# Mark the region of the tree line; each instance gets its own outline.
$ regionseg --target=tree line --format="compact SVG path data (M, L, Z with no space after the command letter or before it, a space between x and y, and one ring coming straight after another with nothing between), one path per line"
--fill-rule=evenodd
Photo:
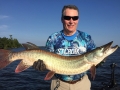
M17 48L22 46L18 41L17 39L13 39L11 34L10 37L10 38L3 37L1 38L0 36L0 49L4 49Z

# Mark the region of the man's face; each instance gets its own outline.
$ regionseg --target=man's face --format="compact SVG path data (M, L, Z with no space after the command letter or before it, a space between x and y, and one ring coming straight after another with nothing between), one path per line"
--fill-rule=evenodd
M73 9L69 9L69 8L65 10L64 13L62 20L63 25L64 29L65 30L71 32L75 32L76 31L79 19L75 20L73 20L73 19L68 17L67 20L63 17L66 16L70 16L71 17L78 16L78 11Z

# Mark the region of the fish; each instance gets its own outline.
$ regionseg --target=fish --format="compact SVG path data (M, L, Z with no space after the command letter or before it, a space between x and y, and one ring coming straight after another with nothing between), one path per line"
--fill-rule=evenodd
M49 71L44 79L45 80L49 80L53 77L55 73L59 74L68 75L73 75L82 73L89 70L91 71L91 77L94 78L95 78L96 70L96 65L97 65L107 57L117 50L118 46L119 45L112 46L113 41L112 41L108 43L99 47L95 48L95 49L80 55L74 56L64 56L51 52L44 50L42 50L34 44L30 42L29 42L22 44L23 46L26 50L17 52L13 52L9 50L1 49L0 50L0 69L2 69L4 68L12 62L19 59L20 60L21 60L19 64L17 66L15 70L15 73L19 73L27 69L32 66L33 66L33 63L39 59L44 61L42 62L46 65L46 69L50 70Z

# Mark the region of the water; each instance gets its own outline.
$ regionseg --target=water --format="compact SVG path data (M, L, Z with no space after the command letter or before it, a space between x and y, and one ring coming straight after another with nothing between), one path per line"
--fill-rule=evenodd
M48 71L40 72L36 70L31 67L28 69L22 72L17 74L17 73L14 72L15 69L18 64L19 64L20 60L18 60L14 62L9 65L5 68L1 70L0 71L0 90L50 90L50 79L49 81L45 81L44 78ZM120 86L120 76L119 78L120 74L120 47L118 50L108 57L106 63L103 64L103 66L97 68L95 81L91 80L92 86L92 90L100 90L101 87L103 87L102 84L102 82L106 83L110 82L111 76L111 71L110 64L115 63L118 65L115 68L115 80L118 86ZM19 48L15 49L12 49L12 51L16 52L24 50L23 48ZM116 90L120 90L120 89L116 89ZM42 49L44 49L43 46Z

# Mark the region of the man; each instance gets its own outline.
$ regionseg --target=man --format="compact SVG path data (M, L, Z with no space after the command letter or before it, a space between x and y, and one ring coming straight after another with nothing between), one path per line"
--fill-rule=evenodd
M46 43L46 47L50 52L54 52L54 53L66 56L72 56L79 55L91 50L95 49L95 45L92 39L91 40L91 36L84 32L77 30L77 26L79 21L79 12L78 8L74 5L67 5L63 7L62 12L61 21L63 24L63 30L62 30L58 32L54 33L50 36L49 37ZM91 86L90 80L89 80L87 75L86 72L75 75L65 75L55 74L52 80L51 85L51 90L90 90ZM34 68L39 70L46 69L41 66L45 66L42 60L37 60L33 65Z

